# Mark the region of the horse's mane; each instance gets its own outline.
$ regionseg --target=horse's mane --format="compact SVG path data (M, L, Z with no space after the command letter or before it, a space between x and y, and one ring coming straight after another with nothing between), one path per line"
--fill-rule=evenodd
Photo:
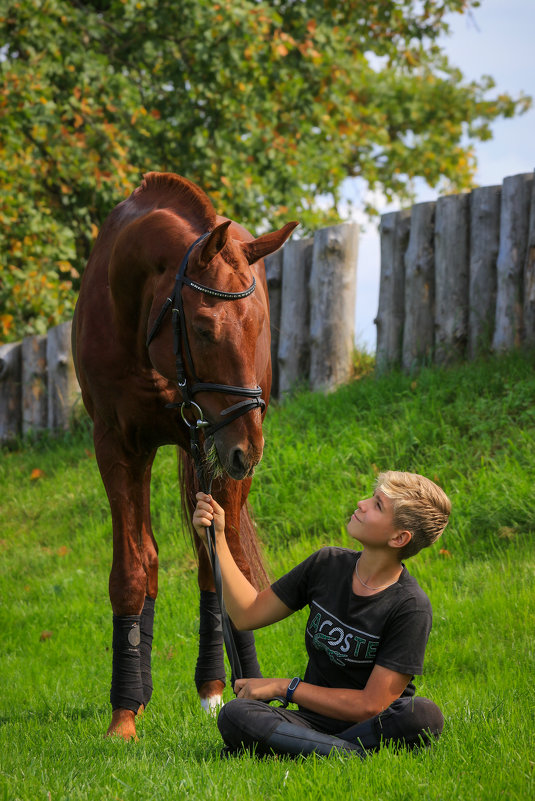
M216 225L216 212L210 200L203 190L184 177L171 173L149 172L143 176L143 180L140 186L134 190L131 196L134 203L155 208L172 208L187 218L192 218L203 225L206 231Z

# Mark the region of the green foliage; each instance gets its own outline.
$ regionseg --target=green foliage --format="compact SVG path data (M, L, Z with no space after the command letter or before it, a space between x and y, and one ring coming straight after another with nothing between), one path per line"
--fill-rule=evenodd
M492 94L492 79L466 83L460 72L448 63L437 40L447 29L447 13L463 12L476 3L465 0L404 0L394 3L353 0L342 3L325 0L262 2L255 0L102 0L98 2L56 0L4 0L0 14L0 32L3 43L0 77L0 335L11 340L68 318L86 259L100 223L113 206L138 184L142 173L152 169L180 172L204 187L220 211L256 230L296 217L307 231L339 220L338 203L341 185L346 176L361 176L371 188L382 188L388 198L410 196L410 178L422 175L432 187L461 190L471 185L474 165L471 143L489 137L491 121L523 111L529 99Z
M181 534L174 448L160 449L153 471L153 522L160 549L160 591L157 603L153 654L154 696L138 727L139 743L124 743L102 737L109 722L112 616L106 591L111 558L110 511L94 458L90 432L82 427L60 439L45 438L3 454L0 463L0 578L3 692L0 698L0 798L29 801L36 799L198 799L204 801L250 798L296 801L349 797L395 801L457 799L461 801L523 801L534 796L533 747L533 628L535 623L533 486L535 476L534 353L476 362L469 367L424 370L416 380L401 376L365 377L327 397L305 393L281 407L272 406L266 425L266 452L253 484L252 502L274 575L280 575L322 543L348 544L343 525L357 498L371 490L377 467L415 468L438 478L453 499L453 516L442 542L411 559L408 566L432 600L434 614L424 676L416 678L418 692L438 702L447 720L439 746L421 753L382 751L366 760L315 759L218 760L221 740L214 721L201 712L192 680L197 649L198 595L195 565L187 539ZM260 661L266 675L300 675L304 670L303 611L256 633Z

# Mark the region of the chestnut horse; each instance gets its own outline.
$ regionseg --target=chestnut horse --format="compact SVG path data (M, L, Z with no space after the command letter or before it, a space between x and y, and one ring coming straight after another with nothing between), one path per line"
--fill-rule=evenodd
M253 473L263 451L262 422L271 388L269 307L263 257L281 247L297 223L289 223L279 231L254 238L241 226L217 214L203 190L184 178L170 173L148 173L139 187L113 210L103 225L85 271L73 323L73 354L84 403L92 419L95 453L111 509L113 533L113 559L108 587L113 615L112 719L108 732L128 739L136 736L135 718L146 706L152 694L151 651L155 602L158 590L158 549L150 523L150 471L158 446L177 443L183 451L182 502L192 511L197 479L191 465L189 428L198 415L205 424L204 449L219 472L212 491L226 511L226 539L240 569L255 584L265 576L246 503ZM220 616L210 563L198 538L198 582L201 594L199 653L194 679L205 709L220 703L225 680ZM244 675L261 676L251 632L237 633L236 645Z

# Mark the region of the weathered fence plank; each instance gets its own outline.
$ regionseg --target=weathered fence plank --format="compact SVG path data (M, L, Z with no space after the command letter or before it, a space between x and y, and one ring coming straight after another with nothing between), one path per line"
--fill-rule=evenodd
M523 273L527 244L531 194L533 178L531 173L511 176L504 179L502 187L501 204L500 243L497 261L497 287L495 327L492 347L497 351L509 350L520 345L522 341L522 319L524 286Z
M298 383L308 379L310 364L310 343L309 339L310 317L310 302L308 289L311 271L314 239L308 239L288 241L283 249L282 289L281 296L280 333L278 350L279 394L280 398Z
M314 391L331 391L351 377L354 343L354 314L356 291L356 272L358 249L358 224L348 223L320 230L315 233L310 284L310 388Z
M47 339L48 393L48 428L52 430L68 429L74 404L79 394L79 390L74 368L71 352L71 321L57 326L49 330Z
M41 431L46 430L48 422L47 373L47 361L46 357L47 341L47 336L29 336L22 341L22 431L24 435L32 431Z
M530 213L528 231L528 237L525 262L524 267L524 300L523 307L524 329L524 340L527 345L535 345L535 179L532 184L530 207Z
M276 398L279 396L279 385L278 352L280 333L282 270L283 249L280 249L274 253L269 255L264 259L266 272L266 277L268 288L270 311L271 353L272 374L271 395Z
M440 364L448 364L464 357L468 338L469 243L469 194L460 194L441 197L437 201L435 220L435 363Z
M489 351L492 341L496 309L497 260L499 248L501 185L474 189L470 196L470 247L469 272L468 358L473 359L480 353Z
M402 349L402 365L404 370L408 371L432 356L434 344L434 222L436 202L419 203L412 207L409 238L405 256L405 277L404 322Z
M0 444L10 444L20 436L22 429L22 408L21 403L22 391L21 358L22 347L20 343L12 343L0 346Z
M380 225L381 243L381 268L378 312L375 321L377 329L376 367L379 373L390 367L401 363L404 319L405 271L404 258L408 243L410 230L410 209L389 213L382 216Z

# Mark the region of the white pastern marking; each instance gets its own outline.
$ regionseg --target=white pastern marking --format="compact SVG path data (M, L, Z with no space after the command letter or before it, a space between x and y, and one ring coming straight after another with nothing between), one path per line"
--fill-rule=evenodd
M201 706L210 716L215 717L223 703L223 699L221 695L214 695L209 697L200 699Z

